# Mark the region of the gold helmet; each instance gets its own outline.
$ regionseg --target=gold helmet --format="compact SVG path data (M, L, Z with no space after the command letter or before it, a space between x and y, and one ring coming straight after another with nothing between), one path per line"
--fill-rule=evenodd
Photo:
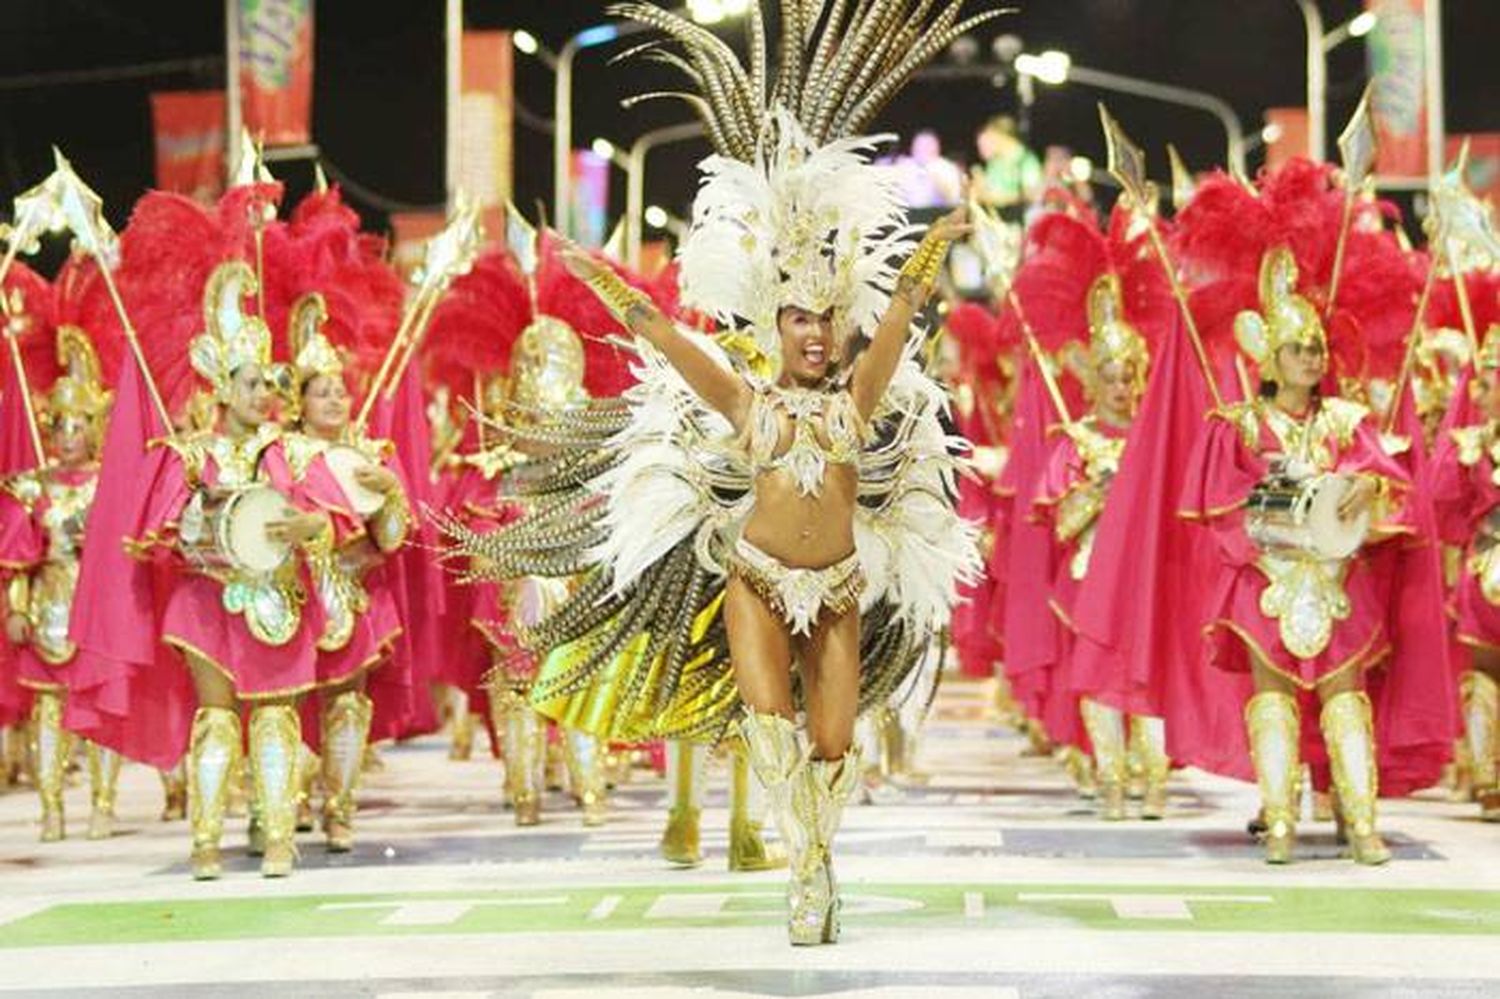
M301 418L302 395L310 380L320 376L342 379L344 372L343 358L322 331L328 315L325 298L319 292L310 292L299 297L291 307L287 323L287 331L292 360L280 378L287 419L294 422Z
M1262 259L1259 278L1260 311L1244 310L1235 317L1234 328L1237 343L1258 365L1264 378L1275 380L1277 354L1281 348L1290 345L1327 348L1326 336L1321 319L1315 307L1297 292L1298 268L1291 251L1286 246L1277 246L1267 251Z
M518 339L511 361L511 389L513 402L519 407L540 410L576 408L588 403L589 395L584 385L585 355L580 337L568 324L554 317L539 314Z
M57 329L57 357L65 372L57 379L39 407L38 417L43 426L52 431L70 427L81 427L96 448L102 443L103 419L109 408L111 394L104 388L98 358L92 343L83 329L73 325L63 325Z
M247 364L255 364L268 369L271 361L271 334L264 321L243 311L243 299L257 291L257 280L251 267L241 259L223 262L213 271L205 285L203 303L205 330L193 339L189 347L189 359L194 370L210 383L219 402L227 402L234 372Z

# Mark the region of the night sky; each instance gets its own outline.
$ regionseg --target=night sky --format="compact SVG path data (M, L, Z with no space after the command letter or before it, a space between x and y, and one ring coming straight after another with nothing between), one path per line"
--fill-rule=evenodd
M7 0L0 38L0 193L7 198L45 175L56 143L103 195L115 223L153 179L148 92L222 83L222 3L212 0ZM384 224L383 206L437 206L443 201L442 0L318 0L314 133L334 172L350 178L347 197L376 227ZM985 29L976 40L985 59L997 34L1019 34L1030 51L1061 47L1082 65L1208 90L1230 100L1253 133L1266 107L1299 104L1304 98L1302 21L1293 0L1013 0L1022 10ZM1067 85L1040 88L1031 116L1033 145L1058 143L1103 160L1094 102L1102 97L1152 157L1152 174L1165 176L1164 143L1174 141L1195 170L1223 162L1223 131L1209 115ZM1444 0L1448 125L1451 131L1500 130L1500 75L1494 63L1500 31L1500 0ZM636 63L608 65L618 46L586 53L578 61L575 139L580 146L600 134L624 146L647 128L688 120L687 108L663 101L622 112L619 98L670 82L661 70ZM919 126L935 127L954 156L971 158L973 129L990 114L1015 109L1016 89L979 81L922 82L908 89L884 115L879 127L907 134ZM535 60L519 56L516 91L522 108L517 129L517 203L528 209L551 193L550 136L537 127L552 116L551 73ZM466 0L465 19L469 28L527 27L555 50L571 33L602 19L603 4L576 0ZM708 148L691 143L652 156L647 199L683 213L693 193L691 166ZM1330 131L1335 134L1352 109L1364 82L1364 45L1354 40L1334 52L1329 63ZM183 67L121 82L40 82L36 75L182 59ZM1329 28L1359 11L1359 0L1321 0ZM311 183L310 167L276 167L295 195ZM618 174L613 209L624 200Z

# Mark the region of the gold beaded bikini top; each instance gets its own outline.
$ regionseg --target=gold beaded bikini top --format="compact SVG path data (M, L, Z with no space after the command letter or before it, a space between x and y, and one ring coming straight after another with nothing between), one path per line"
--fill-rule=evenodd
M820 491L828 464L851 465L858 461L866 436L866 425L859 415L849 390L825 391L769 386L755 392L747 422L740 439L755 475L785 469L792 477L801 496L816 496ZM791 423L791 442L782 450L783 430L782 413Z

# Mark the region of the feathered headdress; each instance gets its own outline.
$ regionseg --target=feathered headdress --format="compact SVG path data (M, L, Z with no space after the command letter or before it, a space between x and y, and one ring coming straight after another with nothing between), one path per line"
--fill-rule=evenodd
M643 3L618 4L612 12L661 30L678 44L673 52L654 42L637 50L686 72L699 93L645 94L685 99L699 114L718 153L702 163L703 181L693 207L691 225L679 251L684 305L705 313L730 330L749 333L745 354L769 358L773 369L780 367L776 314L785 305L836 314L841 331L868 331L883 309L896 274L894 262L910 250L910 235L895 173L869 161L878 139L859 134L914 73L956 38L1002 12L991 10L960 21L965 0L842 0L831 5L780 0L778 58L773 81L763 13L757 0L748 7L750 65L746 66L726 43L689 19Z

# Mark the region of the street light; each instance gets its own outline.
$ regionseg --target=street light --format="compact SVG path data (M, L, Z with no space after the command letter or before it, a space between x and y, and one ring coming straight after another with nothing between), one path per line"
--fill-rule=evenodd
M705 128L701 122L697 121L655 129L644 134L632 144L626 163L627 182L626 205L626 262L636 269L640 267L643 232L642 222L645 193L645 171L647 154L657 146L697 139L705 134Z
M1243 172L1245 144L1243 124L1233 106L1222 98L1202 91L1151 81L1074 64L1067 53L1056 50L1049 50L1039 54L1022 53L1015 58L1014 67L1018 74L1052 85L1074 83L1109 91L1133 95L1208 112L1219 119L1226 132L1229 162ZM975 67L989 73L995 67Z
M567 234L570 212L569 200L571 184L569 159L572 139L572 81L575 58L581 50L609 44L621 38L642 33L651 29L647 25L633 21L604 23L583 29L567 41L551 64L556 73L554 97L554 199L553 214L557 231ZM738 0L711 0L721 14L718 20L746 13L749 5ZM697 17L692 3L686 8L689 16Z
M1315 0L1296 0L1305 23L1308 124L1308 156L1316 162L1326 159L1327 109L1327 78L1326 55L1349 38L1364 37L1378 25L1378 15L1372 11L1365 11L1329 32L1325 32L1322 16Z
M660 229L667 227L669 219L668 213L660 206L656 205L652 205L647 207L644 213L644 219L647 225L653 228Z
M596 156L602 159L614 161L618 149L611 141L602 137L597 137L591 143L590 147Z
M512 41L515 48L526 55L534 55L540 50L540 44L535 35L528 31L522 29L514 32L512 36Z
M1014 66L1018 73L1033 77L1042 82L1051 85L1060 85L1068 81L1072 64L1071 57L1065 52L1057 50L1048 50L1038 55L1023 53L1015 58Z

